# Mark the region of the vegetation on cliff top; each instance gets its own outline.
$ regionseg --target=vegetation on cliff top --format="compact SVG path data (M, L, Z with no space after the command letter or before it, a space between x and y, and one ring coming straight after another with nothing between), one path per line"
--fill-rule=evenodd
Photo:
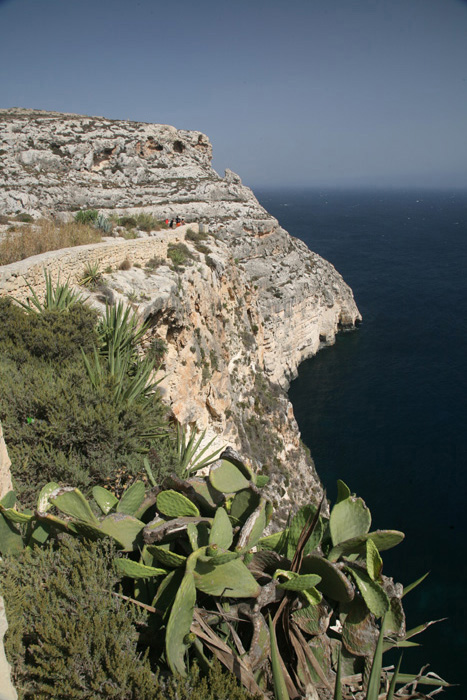
M381 552L398 544L404 535L396 531L370 531L371 515L365 503L340 482L337 502L327 518L315 503L299 509L283 531L266 535L274 507L261 491L268 479L251 471L241 460L229 454L213 464L207 477L196 477L196 447L179 438L182 449L173 454L164 408L150 379L150 361L140 359L136 349L143 330L123 307L108 309L103 321L76 300L60 310L45 302L24 310L5 299L0 305L0 380L14 399L0 406L9 448L17 429L22 435L11 451L14 477L30 509L19 507L13 490L0 501L0 552L4 558L0 587L5 597L10 629L5 643L21 698L163 698L249 698L251 694L283 700L304 697L312 685L320 697L393 698L396 682L403 686L399 698L423 697L416 684L444 686L444 681L382 669L382 650L407 646L427 625L407 631L401 597L420 582L404 588L382 573ZM167 471L180 466L188 449L195 466L181 477ZM218 673L218 661L235 674L245 689ZM150 477L151 489L139 477L144 471ZM80 478L88 499L75 487Z
M141 361L134 350L138 339L127 332L128 344L125 351L116 354L111 315L99 323L97 313L81 303L75 303L65 310L44 307L41 313L29 313L4 297L0 302L0 416L12 462L13 481L24 504L29 504L38 487L53 479L61 484L78 486L86 492L96 484L112 483L117 490L137 476L145 474L144 457L148 460L158 479L175 466L176 446L173 431L168 422L167 411L157 391L146 391L155 360ZM109 342L113 349L109 356ZM127 314L126 323L131 323Z

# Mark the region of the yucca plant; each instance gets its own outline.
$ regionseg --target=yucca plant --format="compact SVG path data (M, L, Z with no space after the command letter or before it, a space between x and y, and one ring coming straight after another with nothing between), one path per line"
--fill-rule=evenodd
M215 440L215 437L203 445L206 435L206 429L200 432L195 428L192 429L189 439L187 436L187 430L179 423L177 423L177 441L178 471L183 478L188 478L200 470L209 466L218 458L224 448L220 448L207 452Z
M99 269L99 263L97 262L94 263L88 262L85 267L83 271L82 276L78 282L83 286L88 287L92 289L101 281L102 275Z
M98 325L99 343L99 351L101 355L105 355L109 354L111 348L113 353L118 353L131 349L132 353L136 354L138 344L148 329L147 323L142 323L137 315L130 307L125 306L121 301L114 305L106 305L105 312Z
M53 310L64 311L74 304L83 301L82 296L73 291L68 282L68 281L61 285L59 275L56 284L53 283L51 274L44 270L44 275L46 286L45 294L42 302L39 297L31 285L27 283L28 288L32 295L28 298L26 303L19 301L17 302L29 313L42 313L46 310Z

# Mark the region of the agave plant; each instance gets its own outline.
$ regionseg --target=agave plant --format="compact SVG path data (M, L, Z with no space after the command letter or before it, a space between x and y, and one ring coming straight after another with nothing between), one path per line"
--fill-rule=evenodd
M174 673L185 675L190 661L196 657L202 669L210 666L214 657L235 674L249 691L267 698L272 691L278 700L306 697L311 686L320 697L356 697L374 700L383 693L393 698L396 683L446 684L441 679L382 671L383 650L403 645L426 625L407 633L401 605L401 589L381 574L381 551L399 543L404 535L396 531L370 531L371 516L366 505L341 482L338 500L327 519L315 503L299 509L283 531L265 536L274 508L260 490L266 479L257 476L232 453L225 453L211 466L209 476L167 477L162 484L147 490L142 482L135 482L119 499L103 487L94 487L92 504L76 489L62 489L53 483L42 489L35 512L18 512L12 492L0 502L0 542L11 551L41 543L58 530L89 539L111 537L122 552L114 562L125 583L121 595L152 613L147 634L154 652Z
M68 281L63 284L60 283L60 278L58 277L56 284L53 283L51 274L44 269L44 275L46 287L44 298L42 302L39 297L31 285L27 281L26 283L31 294L26 303L19 301L16 302L21 305L26 312L40 314L47 310L65 311L71 306L83 300L82 296L73 291L69 285Z
M83 271L82 276L79 281L81 285L92 289L101 281L102 275L99 269L99 263L97 262L94 263L88 262L85 267Z
M219 456L223 449L221 448L207 452L215 440L215 437L203 445L206 435L206 429L200 432L195 428L192 429L189 439L187 436L187 429L182 425L177 422L177 444L178 470L183 478L187 478L193 475L202 469L211 465Z

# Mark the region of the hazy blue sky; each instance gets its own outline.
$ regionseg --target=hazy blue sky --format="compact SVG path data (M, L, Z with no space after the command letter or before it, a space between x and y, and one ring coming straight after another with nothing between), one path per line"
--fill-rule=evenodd
M220 173L229 166L249 185L387 185L467 187L467 2L459 0L214 0L0 0L0 107L22 106L160 123L204 131L214 145L214 166Z

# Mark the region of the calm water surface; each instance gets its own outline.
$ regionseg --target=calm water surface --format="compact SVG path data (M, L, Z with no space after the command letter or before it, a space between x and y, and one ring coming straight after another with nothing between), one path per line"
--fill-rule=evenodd
M467 650L466 620L467 570L465 507L467 477L466 417L467 223L467 194L459 192L331 192L275 190L256 193L261 203L288 231L335 265L352 289L364 321L357 331L339 335L336 344L302 365L289 393L304 441L308 445L331 500L335 498L337 477L365 499L373 514L373 528L396 528L406 532L406 541L384 556L386 572L406 585L430 570L430 577L404 600L410 628L427 620L448 617L448 621L436 624L418 638L423 647L405 650L402 671L415 672L425 663L449 681L460 683ZM466 698L466 689L457 688L446 691L447 700Z

